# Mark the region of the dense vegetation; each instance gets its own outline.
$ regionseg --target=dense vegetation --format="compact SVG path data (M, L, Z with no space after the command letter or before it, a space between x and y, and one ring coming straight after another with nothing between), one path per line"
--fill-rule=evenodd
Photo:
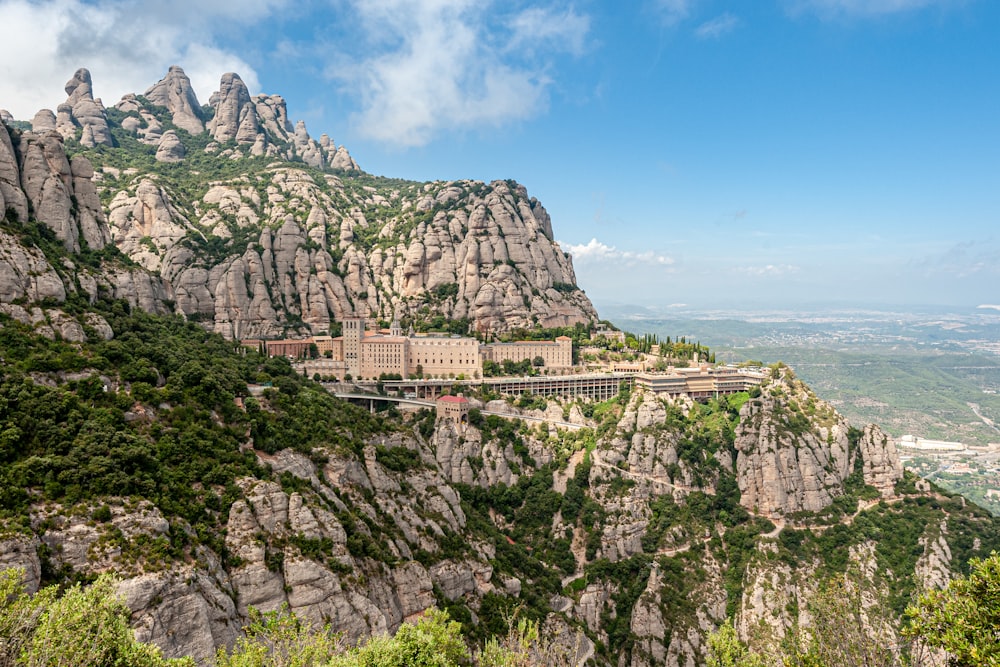
M192 543L205 542L224 555L221 537L229 506L241 493L233 482L242 477L269 477L248 444L267 453L290 447L315 457L326 447L359 453L367 435L390 428L367 412L331 398L323 389L297 376L284 358L267 359L233 344L184 319L128 312L127 306L119 302L106 304L103 313L117 334L113 340L77 344L40 337L24 325L0 316L0 424L0 519L8 529L30 530L28 504L49 501L67 504L95 502L107 496L150 499L171 521L182 520L194 530L194 536L177 526L170 534L170 551L176 558ZM249 396L248 385L260 387L259 396Z

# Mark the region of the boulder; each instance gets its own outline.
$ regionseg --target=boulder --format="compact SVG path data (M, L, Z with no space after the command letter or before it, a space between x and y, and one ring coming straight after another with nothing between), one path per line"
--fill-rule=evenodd
M167 130L162 136L156 152L155 159L161 162L177 162L182 161L185 155L185 148L177 134L174 130Z

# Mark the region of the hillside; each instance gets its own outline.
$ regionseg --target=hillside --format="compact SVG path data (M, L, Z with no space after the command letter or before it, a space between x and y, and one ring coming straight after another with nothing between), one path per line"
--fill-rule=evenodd
M139 638L160 644L168 656L208 657L216 646L234 642L251 606L267 610L286 604L301 617L331 622L351 640L392 629L432 605L446 608L473 641L505 632L504 615L516 609L566 636L575 636L599 664L670 665L702 660L705 633L732 616L747 632L762 621L780 629L797 621L818 581L855 565L868 573L898 613L922 586L939 585L970 558L1000 546L999 526L986 512L902 474L897 456L876 426L856 431L785 369L778 369L759 397L739 395L701 405L633 392L603 404L565 404L591 427L563 433L495 417L476 417L464 433L426 413L373 415L332 398L319 387L292 374L285 361L235 352L233 344L179 319L128 313L122 301L98 306L116 336L83 344L50 340L7 318L2 329L2 526L0 564L26 568L29 586L116 571ZM272 387L250 393L248 385Z

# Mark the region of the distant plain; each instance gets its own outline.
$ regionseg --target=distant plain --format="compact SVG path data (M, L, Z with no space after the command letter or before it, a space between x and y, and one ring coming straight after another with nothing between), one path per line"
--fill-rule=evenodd
M755 360L768 364L781 361L787 364L824 399L832 403L854 425L877 422L896 438L908 433L922 438L962 442L976 447L1000 442L1000 431L985 420L1000 424L1000 311L981 308L822 308L798 310L668 309L605 305L598 310L621 328L637 333L656 333L660 338L686 336L712 348L720 362Z

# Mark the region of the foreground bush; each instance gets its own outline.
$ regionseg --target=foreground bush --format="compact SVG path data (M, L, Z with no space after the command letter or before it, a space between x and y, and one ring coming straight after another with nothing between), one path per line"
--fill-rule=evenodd
M91 667L97 665L112 667L194 667L190 659L168 660L163 658L158 647L137 641L129 624L130 611L115 593L114 580L105 574L89 586L73 585L60 596L56 587L47 587L34 596L25 593L22 583L23 573L19 570L0 571L0 665L22 665L28 667Z

